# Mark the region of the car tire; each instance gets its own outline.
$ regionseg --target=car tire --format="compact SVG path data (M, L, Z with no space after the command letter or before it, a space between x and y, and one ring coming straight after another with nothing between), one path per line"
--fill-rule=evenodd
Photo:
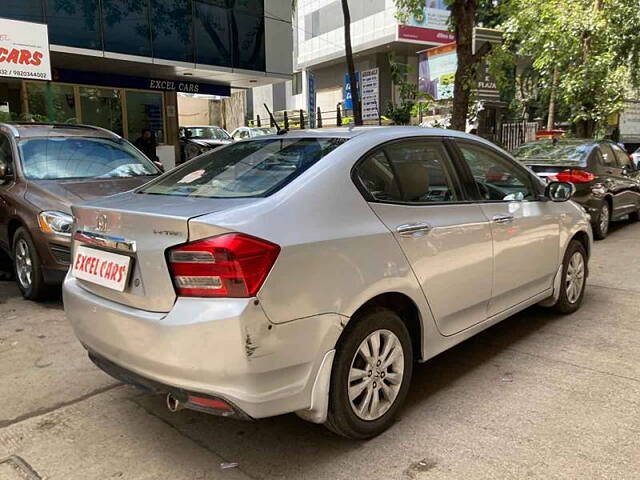
M586 250L582 243L576 240L572 240L569 244L564 256L562 269L561 286L560 293L557 302L553 305L553 309L562 314L569 314L577 311L580 307L583 300L588 272L588 267Z
M600 240L605 239L608 233L611 219L611 209L608 202L604 201L602 204L598 217L593 225L593 234L595 239Z
M19 227L15 233L13 240L12 246L14 273L17 284L24 298L30 300L42 300L47 296L48 288L44 280L39 256L34 243L29 232L23 227Z
M351 320L338 345L333 365L330 388L328 417L325 426L336 434L353 439L367 439L380 434L391 426L407 395L412 374L413 364L412 342L408 330L400 317L392 311L381 307L375 307L364 312ZM366 361L363 351L369 352L370 363Z

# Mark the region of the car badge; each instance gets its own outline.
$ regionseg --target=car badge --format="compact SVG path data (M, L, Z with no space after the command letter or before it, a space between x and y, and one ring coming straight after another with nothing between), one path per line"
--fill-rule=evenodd
M96 229L101 232L106 232L108 229L108 217L104 214L100 214L97 216L96 223Z

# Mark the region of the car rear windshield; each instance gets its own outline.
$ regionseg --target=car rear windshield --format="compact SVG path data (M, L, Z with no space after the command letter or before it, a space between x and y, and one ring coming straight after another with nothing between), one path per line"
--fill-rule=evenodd
M229 134L224 130L220 128L212 127L190 127L185 129L185 130L191 138L196 139L221 140L229 140L230 138Z
M140 193L194 197L227 198L266 196L278 190L291 181L347 140L343 138L277 138L245 141L233 144L200 156L162 177L140 190Z
M515 150L513 154L517 159L525 163L534 164L549 164L568 165L585 166L587 162L587 158L594 144L586 143L570 143L558 142L554 144L552 141L540 141L523 145Z
M73 136L71 137L43 137L29 138L19 141L19 146L22 162L22 167L25 177L31 180L46 180L80 178L91 178L130 177L155 175L160 173L156 166L129 143L122 139L97 138Z

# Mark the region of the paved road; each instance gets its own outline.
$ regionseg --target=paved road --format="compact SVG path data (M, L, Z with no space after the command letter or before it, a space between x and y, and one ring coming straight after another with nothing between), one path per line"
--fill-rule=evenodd
M13 283L0 283L0 458L11 458L0 464L0 480L35 478L60 479L389 479L582 478L637 479L640 475L640 223L615 226L608 240L596 243L587 293L582 311L565 318L538 308L529 309L428 362L417 367L407 407L399 421L389 432L364 444L337 438L321 427L306 423L291 415L248 424L186 411L168 414L161 398L149 397L116 382L92 366L65 321L60 302L39 305L21 300ZM238 468L221 470L222 462L239 462Z

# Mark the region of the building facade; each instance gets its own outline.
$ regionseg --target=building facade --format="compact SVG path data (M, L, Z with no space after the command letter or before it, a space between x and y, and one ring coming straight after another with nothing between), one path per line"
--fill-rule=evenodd
M251 89L248 117L255 118L259 114L263 119L266 113L261 104L266 103L275 110L308 110L309 84L309 74L313 75L316 105L323 112L334 112L339 102L344 109L348 81L345 57L343 15L340 0L298 0L297 10L294 14L294 78L286 83ZM456 40L448 30L449 13L443 0L428 0L422 14L401 23L396 17L395 0L349 0L351 19L351 36L356 72L376 72L377 76L377 110L382 114L388 103L398 97L391 78L389 54L393 54L394 61L409 65L410 71L408 80L417 83L419 51Z
M292 58L280 52L292 52L291 2L279 0L2 0L0 18L47 24L52 68L52 81L25 80L0 77L0 120L47 121L90 124L107 128L133 141L147 128L154 132L160 146L158 152L162 162L171 167L177 157L179 105L178 93L229 97L232 91L280 82L292 77Z

